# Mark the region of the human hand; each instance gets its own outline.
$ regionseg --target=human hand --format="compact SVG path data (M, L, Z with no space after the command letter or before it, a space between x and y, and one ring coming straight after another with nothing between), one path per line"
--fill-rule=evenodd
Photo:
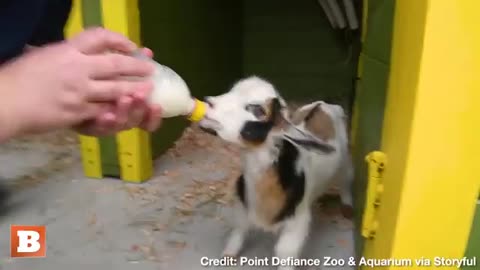
M74 129L81 134L95 136L103 136L115 134L115 133L137 127L141 128L148 131L153 131L159 128L161 124L161 110L159 106L146 104L146 99L143 93L134 93L132 96L125 96L120 98L117 104L108 106L107 108L94 119L87 120L78 125L74 126Z
M138 127L151 132L159 128L161 124L161 110L160 106L147 104L145 93L137 92L129 96L122 96L116 103L111 105L94 119L87 120L78 125L74 126L74 130L84 135L101 136L111 135L121 131L130 129L136 127ZM147 48L142 48L142 53L148 57L153 57L153 52Z
M146 96L153 86L151 82L146 80L134 81L118 80L120 76L144 77L150 75L154 67L149 63L125 55L110 53L101 53L107 50L113 50L128 53L136 49L133 43L121 35L101 29L91 29L68 41L36 49L0 67L0 119L3 133L0 137L7 137L22 133L40 132L53 129L77 125L85 121L93 119L109 110L108 103L115 103L122 97L135 95Z

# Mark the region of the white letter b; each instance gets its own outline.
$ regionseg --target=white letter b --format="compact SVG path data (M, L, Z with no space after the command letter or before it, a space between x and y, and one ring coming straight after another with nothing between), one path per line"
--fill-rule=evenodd
M17 248L17 252L25 253L32 252L36 252L40 250L41 246L39 242L40 236L39 232L33 231L22 231L20 230L16 232L19 240L19 243Z

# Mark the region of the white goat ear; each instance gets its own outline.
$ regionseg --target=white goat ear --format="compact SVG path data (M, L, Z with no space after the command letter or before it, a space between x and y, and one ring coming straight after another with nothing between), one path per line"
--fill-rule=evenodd
M317 107L324 103L323 101L317 101L303 106L297 109L293 114L291 118L292 123L297 125L301 123L309 117Z

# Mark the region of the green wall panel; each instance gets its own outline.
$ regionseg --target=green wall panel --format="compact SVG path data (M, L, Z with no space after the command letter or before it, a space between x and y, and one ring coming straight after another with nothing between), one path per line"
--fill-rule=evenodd
M328 101L341 103L345 108L349 109L349 98L352 94L358 58L359 36L359 31L353 32L346 30L333 29L327 19L318 1L312 0L301 0L293 2L289 0L265 0L261 1L245 0L244 10L243 53L243 72L244 76L255 74L264 77L274 83L285 98L299 100L323 99Z
M474 218L467 248L465 256L468 258L471 258L476 257L476 261L477 265L474 267L464 267L461 269L468 270L480 270L480 198L478 199L476 210L476 214Z
M358 115L358 119L353 157L355 168L355 178L354 191L356 231L355 236L355 247L356 255L362 255L364 239L361 235L361 229L365 200L367 181L367 167L365 161L365 156L370 152L376 150L380 150L381 136L386 95L388 84L391 42L394 14L395 0L368 0L367 35L362 50L363 72L358 82L355 97L359 107Z
M392 35L391 35L394 11L395 0L368 0L367 37L363 49L364 53L368 55L372 58L384 63L390 63L390 56Z
M103 176L120 177L120 167L118 155L116 136L107 136L105 137L99 137L100 149L100 153L102 165L102 172Z
M102 14L101 9L100 0L90 0L84 1L86 0L82 1L81 0L82 10L82 15L83 25L86 29L86 27L97 26L102 26L103 24Z
M209 95L219 94L227 90L233 82L241 76L242 37L241 33L242 11L242 1L204 0L200 1L192 0L164 0L160 1L140 1L141 23L141 29L143 44L153 50L157 61L170 67L183 77L189 86L193 95L199 98ZM168 149L181 134L188 123L182 118L166 119L161 129L153 134L152 139L153 154L155 158Z

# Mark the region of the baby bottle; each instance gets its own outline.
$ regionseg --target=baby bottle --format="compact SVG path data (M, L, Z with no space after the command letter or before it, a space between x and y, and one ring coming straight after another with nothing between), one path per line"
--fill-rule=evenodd
M160 106L162 110L162 117L165 118L180 116L186 116L191 122L199 122L205 116L208 105L204 102L192 97L189 88L183 79L174 71L168 67L160 64L139 52L135 52L134 57L140 58L152 62L155 66L155 70L151 78L153 82L154 87L149 97L149 102Z

